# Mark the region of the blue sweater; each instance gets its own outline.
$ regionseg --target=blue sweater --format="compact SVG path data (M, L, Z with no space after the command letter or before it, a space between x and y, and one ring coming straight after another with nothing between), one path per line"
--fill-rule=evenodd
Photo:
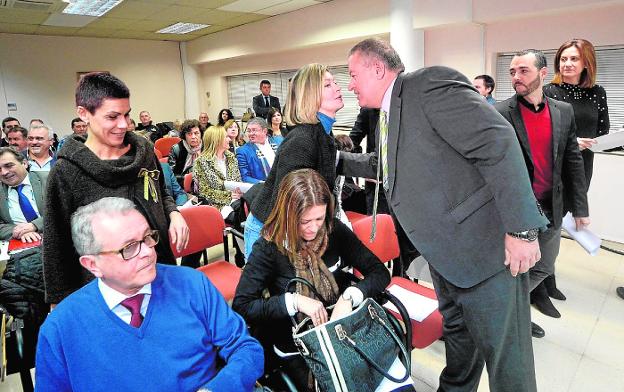
M48 317L40 331L36 360L36 391L42 391L196 391L203 386L212 391L251 391L255 382L263 373L263 351L258 342L249 335L243 319L230 308L216 289L202 273L188 268L157 264L157 278L152 283L152 294L144 321L139 328L131 327L109 310L94 280L62 301ZM218 356L224 367L217 371Z

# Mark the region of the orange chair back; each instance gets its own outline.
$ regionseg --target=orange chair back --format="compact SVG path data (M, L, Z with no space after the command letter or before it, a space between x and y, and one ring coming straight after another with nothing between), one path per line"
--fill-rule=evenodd
M163 156L161 152L155 147L154 148L154 152L158 159L161 160L159 159L163 158Z
M182 140L178 137L164 137L166 138L161 138L155 141L154 145L156 149L158 149L161 153L163 157L167 157L168 156L173 145L174 145L180 142Z
M352 211L344 211L345 214L348 219L352 224L358 221L367 217L367 215Z
M371 244L370 235L372 227L372 217L368 216L352 222L353 231L363 244L384 263L388 262L396 258L400 255L400 250L398 240L395 229L394 223L391 216L386 214L377 214L377 220L376 235L375 239Z
M193 177L192 173L188 173L184 175L183 187L184 191L188 193L192 193L192 183Z
M201 205L184 208L180 210L189 228L189 242L187 248L178 253L173 243L171 247L176 258L199 252L216 245L223 245L223 232L225 227L225 223L219 210L212 206Z

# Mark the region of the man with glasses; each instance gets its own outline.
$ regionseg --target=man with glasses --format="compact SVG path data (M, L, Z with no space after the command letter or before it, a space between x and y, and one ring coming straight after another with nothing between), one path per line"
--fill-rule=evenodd
M147 221L129 199L107 197L80 208L72 215L71 222L73 243L80 257L80 264L97 278L63 300L50 314L41 329L36 358L36 384L39 391L103 391L140 390L195 391L202 389L217 391L251 391L255 382L263 373L263 353L260 344L249 335L243 319L231 310L223 298L203 274L192 269L156 264L157 256L154 248L159 240L159 232L151 229Z
M257 183L265 180L273 164L278 144L273 138L268 136L268 126L266 121L259 117L255 117L248 122L246 129L249 138L249 142L237 149L236 153L242 180L243 182L252 183Z

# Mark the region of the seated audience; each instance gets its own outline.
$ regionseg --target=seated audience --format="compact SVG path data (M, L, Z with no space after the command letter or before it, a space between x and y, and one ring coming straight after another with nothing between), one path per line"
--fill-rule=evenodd
M8 133L9 129L10 129L17 126L21 126L19 120L13 117L7 117L2 120L2 131L4 135L4 136L0 142L0 146L2 147L7 146L9 145L8 140Z
M91 73L82 77L76 89L76 99L77 113L88 126L88 139L77 136L70 137L58 155L58 161L50 172L46 200L47 212L45 218L46 239L43 243L44 261L44 275L47 302L55 304L90 281L94 277L80 266L79 259L73 244L69 222L71 214L78 208L104 197L113 196L131 199L154 227L158 229L163 240L156 248L160 263L177 264L169 244L170 240L180 250L186 247L188 240L188 228L173 199L166 194L153 145L145 139L127 131L130 109L129 90L121 80L107 73Z
M210 127L204 134L203 140L205 149L195 163L193 170L193 175L197 183L199 190L199 196L204 199L207 203L221 210L225 219L232 210L231 203L236 200L240 199L242 194L239 189L232 191L227 191L224 186L224 180L241 182L241 177L236 158L229 150L230 139L222 127Z
M235 153L237 149L241 146L245 144L239 125L235 120L231 119L225 122L224 127L230 140L230 144L229 149L230 152Z
M269 110L267 116L267 122L269 123L269 127L268 131L270 136L275 139L280 145L284 138L283 132L285 129L283 118L280 109L271 107Z
M236 153L243 182L256 183L265 180L270 171L273 164L279 143L278 143L268 136L267 124L265 120L259 117L255 117L248 122L246 131L249 137L249 142L240 147Z
M224 108L219 112L218 119L218 125L223 127L228 120L233 120L234 116L231 110L226 108Z
M246 220L245 233L245 254L247 258L255 241L259 236L263 223L268 217L275 203L281 181L289 173L297 169L308 168L318 171L326 181L330 189L334 190L336 177L336 149L332 129L337 112L344 106L340 87L325 65L318 64L308 64L299 69L293 77L287 100L286 123L295 125L282 145L264 185L252 202L251 211ZM245 182L244 170L239 158L239 166ZM239 152L244 149L247 145L240 148Z
M79 208L71 217L72 239L80 258L80 265L97 279L65 299L48 317L41 329L36 358L36 383L38 391L199 391L252 391L255 382L262 374L262 348L254 338L250 337L243 319L231 310L217 290L200 271L158 264L155 245L168 240L159 231L152 229L130 200L116 197L108 197Z
M178 182L169 164L160 162L161 167L165 184L165 192L174 199L176 205L181 206L185 204L188 200L188 196L182 187Z
M334 203L332 194L326 182L315 170L302 169L291 172L285 176L280 186L277 200L264 226L261 237L255 244L239 283L233 303L233 309L243 316L257 334L266 350L274 350L288 375L293 379L299 391L311 390L308 381L308 367L298 352L292 339L290 316L295 316L300 322L305 315L310 317L315 326L325 323L330 319L325 307L335 304L331 319L345 315L366 298L378 295L390 281L389 273L377 257L364 246L350 229L334 217ZM303 278L309 281L327 302L323 303L311 293L307 286L299 284L293 286L294 292L285 292L285 287L289 280L296 277ZM354 286L348 286L345 279L340 279L340 271L345 267L354 267L365 276Z
M169 155L168 162L171 167L180 185L183 186L184 175L191 172L195 161L199 156L202 150L202 143L200 125L197 120L186 120L182 125L180 131L180 137L182 140L171 148Z
M12 147L16 149L17 151L26 155L28 146L27 141L27 135L28 131L24 128L20 126L10 128L7 132L7 136L8 144Z
M149 135L149 139L153 142L159 139L163 136L161 130L157 126L153 124L150 113L147 111L141 111L139 115L140 123L136 128L137 131L143 131Z
M32 368L35 363L35 350L39 328L48 313L49 308L45 303L42 276L42 261L40 248L36 247L11 254L0 280L0 307L4 307L10 315L24 321L24 327L20 329L21 337L21 345L19 349L15 332L7 338L4 350L6 354L8 374ZM45 206L44 202L48 172L27 172L28 164L25 157L10 147L0 147L0 240L20 240L25 243L41 241L43 229L43 217L45 213Z
M127 131L130 132L135 132L136 130L136 122L131 117L128 121L128 126Z
M31 126L28 132L27 142L28 148L28 160L30 168L30 171L48 171L53 167L56 162L56 158L51 149L53 142L53 132L51 128L42 124Z
M58 144L56 151L60 151L66 140L74 135L78 135L87 138L87 124L83 120L76 116L71 122L72 134L66 136L61 139Z
M203 136L203 132L212 125L209 121L209 117L207 113L203 112L201 112L198 119L200 126L200 131Z

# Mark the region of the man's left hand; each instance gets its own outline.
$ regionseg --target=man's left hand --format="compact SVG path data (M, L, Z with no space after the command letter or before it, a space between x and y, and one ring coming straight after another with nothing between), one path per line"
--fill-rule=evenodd
M42 237L39 233L35 232L30 232L23 234L20 238L21 241L25 243L30 243L38 241L40 241Z
M589 217L576 217L574 218L576 225L576 230L579 231L583 230L585 227L589 226L589 225L591 222Z
M12 232L12 234L13 238L20 239L23 235L27 233L36 232L37 230L36 226L32 223L28 223L24 222L26 223L20 223L16 224Z
M519 273L525 273L540 260L541 256L538 239L530 242L505 234L505 253L506 257L505 261L505 265L509 266L511 274L515 277Z
M189 237L189 229L184 219L179 211L174 211L170 213L170 218L169 235L171 239L171 242L175 244L178 252L180 252L185 249L188 243Z

